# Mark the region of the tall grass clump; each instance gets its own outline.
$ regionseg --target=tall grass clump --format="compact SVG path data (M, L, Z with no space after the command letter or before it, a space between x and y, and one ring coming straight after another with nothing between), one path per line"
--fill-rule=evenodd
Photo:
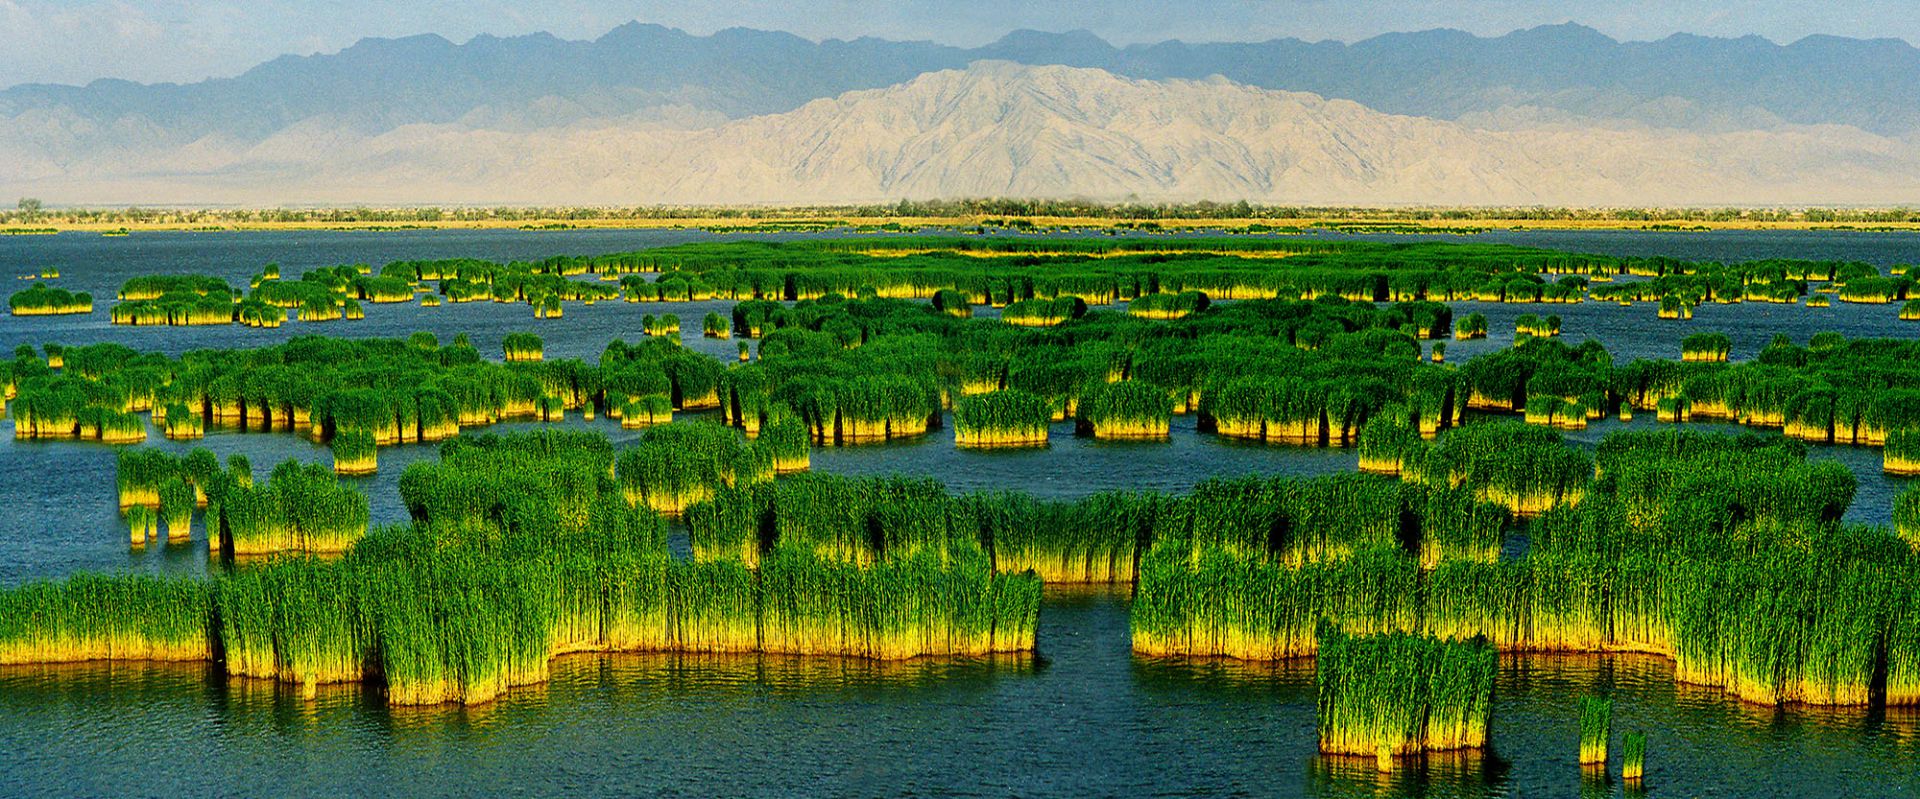
M1088 310L1086 301L1076 296L1064 296L1051 299L1027 299L1010 303L1002 309L1001 319L1008 324L1025 327L1053 327L1084 316Z
M1131 620L1134 651L1151 656L1223 656L1254 660L1274 660L1312 655L1317 647L1316 626L1324 619L1361 633L1416 630L1419 565L1399 549L1366 548L1350 556L1290 565L1262 551L1251 554L1217 546L1195 546L1192 539L1176 530L1157 530L1153 545L1139 558L1139 575ZM1265 529L1249 525L1231 528L1257 534ZM1398 522L1398 505L1385 509ZM1382 531L1391 536L1397 523Z
M1683 320L1689 320L1693 318L1696 301L1689 297L1684 297L1676 295L1665 295L1660 298L1657 313L1658 319Z
M710 312L705 315L702 324L702 336L709 338L726 339L731 337L731 328L729 318L716 312Z
M1418 478L1432 485L1451 487L1465 486L1483 500L1504 506L1516 514L1533 515L1564 505L1577 504L1584 497L1593 474L1592 459L1582 451L1564 444L1558 432L1516 422L1472 424L1443 433L1424 456Z
M1200 291L1186 291L1175 294L1171 293L1144 294L1129 300L1127 310L1130 315L1146 319L1163 320L1180 319L1205 310L1211 304L1208 295Z
M954 405L955 440L958 446L985 447L1012 447L1045 445L1048 437L1048 425L1052 417L1052 409L1047 401L1035 394L1017 389L1007 389L961 397Z
M786 416L777 419L763 427L755 443L766 451L777 474L782 474L807 471L810 467L811 436L805 423L797 417Z
M219 503L219 532L226 549L237 556L268 555L282 552L341 553L366 534L370 515L366 495L340 483L330 468L289 460L274 468L266 482L249 487L235 485L226 490Z
M1473 312L1464 317L1455 325L1454 336L1457 340L1464 340L1485 338L1488 333L1488 323L1484 314L1479 312Z
M1581 696L1579 708L1580 744L1580 763L1584 766L1603 766L1608 759L1612 722L1613 701L1609 698L1589 696Z
M372 632L377 620L369 611L368 596L378 589L366 570L301 556L237 570L215 584L215 599L226 672L231 676L278 680L298 686L306 697L313 698L319 685L368 680L377 661Z
M119 505L122 510L138 506L157 509L160 505L160 486L168 480L184 473L180 458L161 450L142 448L121 449L116 455L116 483Z
M1920 484L1908 488L1899 494L1894 503L1892 516L1894 528L1897 534L1913 548L1916 552L1920 552Z
M1148 493L1105 492L1072 502L1041 502L1023 494L982 494L963 497L956 511L971 524L979 527L981 539L988 544L997 571L1011 575L1031 571L1047 584L1128 583L1135 579L1135 563L1139 552L1150 541L1156 526L1175 513L1172 499Z
M0 590L0 665L94 661L200 661L212 657L213 637L209 631L210 611L207 584L197 580L136 574L108 576L81 574L58 581L42 581Z
M671 423L673 415L673 409L671 397L661 394L650 394L644 396L619 400L613 409L620 420L622 429L639 429Z
M1123 380L1118 382L1101 384L1090 387L1079 399L1077 417L1081 425L1097 438L1120 439L1165 439L1169 433L1173 401L1165 388L1139 381Z
M126 509L125 515L129 528L131 545L140 546L158 537L159 517L154 509L142 504Z
M1622 778L1630 786L1640 786L1644 781L1645 764L1646 738L1645 732L1626 732L1623 739L1622 763Z
M18 316L89 314L93 309L93 296L85 292L74 293L57 287L49 287L42 283L35 283L32 287L12 294L9 299L10 314Z
M664 314L659 316L647 315L643 318L643 332L649 336L656 337L677 338L680 334L680 320L676 314Z
M972 302L966 293L955 289L942 289L937 291L931 299L932 308L939 313L952 317L965 319L973 317Z
M521 332L507 333L503 339L504 359L508 362L534 362L541 361L543 357L543 340L536 334Z
M1560 334L1561 321L1558 316L1552 315L1543 318L1533 314L1522 314L1516 320L1516 341L1524 340L1528 338L1539 338L1556 337Z
M1685 337L1682 342L1682 360L1686 362L1727 362L1732 345L1731 339L1723 333L1695 333Z
M372 433L361 430L347 430L337 434L329 443L335 473L341 475L364 475L376 473L378 466L377 447Z
M622 490L629 503L668 515L678 515L689 505L709 499L721 486L742 486L770 480L774 472L773 459L766 449L752 445L727 426L702 423L677 423L651 428L638 445L623 452L616 463L616 473Z
M1404 407L1400 406L1372 416L1361 429L1356 446L1360 471L1390 475L1399 475L1417 466L1426 448L1426 443L1414 423L1410 421Z
M1319 750L1325 754L1371 756L1382 773L1396 769L1396 758L1429 752L1485 748L1498 658L1493 647L1483 639L1453 641L1405 633L1350 635L1328 626L1322 630L1315 660Z
M197 440L205 437L205 420L197 408L191 409L182 403L174 403L166 406L164 413L159 414L164 418L157 420L164 436L169 440L182 441Z
M1888 474L1901 475L1920 475L1920 428L1900 428L1888 432L1882 448L1883 464L1883 471Z
M192 518L197 505L197 495L194 487L182 474L168 478L160 484L158 514L166 524L168 541L174 543L190 540Z

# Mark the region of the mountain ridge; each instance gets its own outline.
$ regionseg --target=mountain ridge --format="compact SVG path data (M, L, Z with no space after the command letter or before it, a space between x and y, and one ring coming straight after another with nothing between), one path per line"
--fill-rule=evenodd
M69 202L239 203L774 204L883 201L971 196L1230 201L1330 204L1586 205L1831 203L1912 203L1920 172L1916 142L1831 124L1724 133L1576 128L1493 130L1442 120L1385 113L1349 100L1254 87L1220 78L1145 80L1094 69L981 61L964 69L927 72L899 84L816 99L787 112L677 123L609 117L519 131L442 122L411 123L372 133L320 120L289 127L257 142L207 137L126 171L113 159L78 159L29 177L0 174L0 185Z
M233 77L179 85L100 80L83 87L28 83L0 91L0 123L28 112L59 113L102 127L128 117L149 120L178 141L212 133L260 138L307 117L330 114L376 126L452 120L475 107L558 96L613 115L643 111L658 95L704 96L713 110L733 118L791 110L809 100L904 82L915 75L989 59L1098 68L1129 77L1198 79L1216 73L1249 85L1351 99L1384 111L1448 119L1535 107L1576 118L1625 120L1649 126L1725 131L1728 120L1776 119L1791 124L1841 123L1892 136L1920 129L1920 50L1901 40L1811 36L1783 45L1758 37L1727 39L1678 34L1650 42L1621 42L1577 23L1529 28L1490 38L1444 29L1388 34L1350 43L1283 38L1259 42L1190 43L1177 40L1116 47L1087 32L1014 31L977 49L871 37L813 42L791 34L735 27L704 36L633 21L590 40L567 40L543 33L452 42L437 35L362 40L336 53L275 58ZM1677 98L1699 112L1675 117L1667 98Z

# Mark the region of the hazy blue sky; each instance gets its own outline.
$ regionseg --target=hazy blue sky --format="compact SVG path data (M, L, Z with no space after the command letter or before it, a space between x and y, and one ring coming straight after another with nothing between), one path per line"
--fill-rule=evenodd
M1354 40L1385 32L1451 27L1489 36L1540 24L1579 21L1621 39L1652 40L1679 31L1719 36L1758 34L1783 43L1814 33L1920 39L1917 0L1341 0L1121 0L1117 3L1074 0L888 0L873 3L844 0L446 0L437 3L384 0L0 0L0 86L36 81L78 83L105 76L151 81L182 81L233 74L279 54L336 51L365 36L397 36L433 31L459 42L481 33L507 35L546 30L567 38L593 38L623 21L638 19L706 33L732 25L785 30L815 39L870 35L971 45L989 41L1012 29L1070 30L1084 27L1120 44L1178 38L1194 41L1288 38Z

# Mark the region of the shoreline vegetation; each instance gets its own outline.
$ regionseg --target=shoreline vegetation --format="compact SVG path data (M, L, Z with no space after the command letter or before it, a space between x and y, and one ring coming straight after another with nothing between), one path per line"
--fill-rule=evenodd
M949 227L1031 229L1119 229L1145 232L1202 229L1281 233L1312 229L1346 230L1350 232L1478 232L1495 229L1744 230L1920 230L1920 208L1762 207L1758 208L1377 207L1266 206L1243 203L1113 204L1078 201L972 199L827 206L657 206L601 207L427 206L369 207L206 208L154 206L52 208L33 211L0 210L0 233L17 235L80 231L114 234L162 230L271 230L338 229L363 230L450 229L704 229L716 232L812 232L842 228L885 230Z

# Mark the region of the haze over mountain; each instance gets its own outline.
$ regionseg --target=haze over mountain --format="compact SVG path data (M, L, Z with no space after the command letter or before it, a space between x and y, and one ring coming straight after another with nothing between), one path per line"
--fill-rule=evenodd
M1902 41L1812 37L1793 43L1677 36L1651 43L1620 43L1579 25L1549 26L1486 39L1448 30L1384 36L1360 42L1167 43L1116 48L1090 34L1017 32L980 49L874 39L814 42L786 34L734 29L706 37L632 23L587 43L540 35L451 43L436 36L366 40L335 55L278 58L237 77L183 85L98 81L85 87L26 85L0 91L0 190L59 202L802 202L1000 194L1282 201L1629 204L1657 203L1902 202L1919 201L1920 51ZM1094 68L1021 69L1013 63Z

